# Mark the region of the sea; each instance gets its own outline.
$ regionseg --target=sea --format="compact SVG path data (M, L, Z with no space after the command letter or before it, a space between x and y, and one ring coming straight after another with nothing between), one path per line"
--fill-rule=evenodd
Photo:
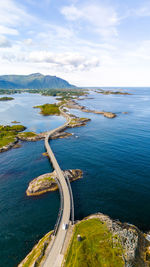
M99 212L109 215L111 218L138 226L141 230L145 232L150 230L150 88L109 88L103 89L120 90L131 93L131 95L105 95L97 93L91 89L87 99L78 100L78 104L86 106L89 109L109 111L117 113L117 117L113 119L109 119L101 115L89 113L84 113L79 110L70 110L71 113L81 117L87 117L91 119L86 126L66 130L73 134L70 138L51 140L51 146L62 169L81 169L83 172L83 178L71 184L74 198L75 216L75 220L79 220L91 214ZM16 267L28 253L41 237L54 228L58 213L60 204L59 191L47 193L37 197L26 197L26 190L30 181L41 174L54 171L48 159L41 154L45 151L43 140L35 142L21 142L21 148L13 149L0 154L0 267ZM4 102L0 102L0 125L11 125L14 120L18 121L27 127L27 131L35 131L38 133L52 129L57 127L65 122L65 118L58 116L43 116L39 113L39 109L34 109L33 106L48 103L56 103L55 97L43 96L36 94L22 93L11 95L15 100Z

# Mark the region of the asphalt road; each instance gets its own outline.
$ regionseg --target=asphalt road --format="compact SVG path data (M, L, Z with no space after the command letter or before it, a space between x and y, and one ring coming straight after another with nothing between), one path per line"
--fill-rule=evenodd
M63 257L61 254L61 250L62 250L66 234L68 230L69 229L63 229L63 224L68 225L70 220L71 206L71 198L68 186L64 176L60 167L51 148L49 144L49 140L52 134L53 134L58 131L60 131L66 128L71 119L69 115L62 111L62 107L60 107L61 114L66 117L67 121L64 125L57 128L53 130L48 133L45 139L45 146L50 159L57 174L58 179L61 185L62 190L63 194L63 211L61 219L56 236L55 237L52 246L43 266L46 267L60 267L62 262Z

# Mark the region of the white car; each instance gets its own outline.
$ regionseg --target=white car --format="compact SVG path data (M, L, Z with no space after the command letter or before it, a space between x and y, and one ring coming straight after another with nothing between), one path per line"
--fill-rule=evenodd
M68 224L63 223L62 228L64 230L66 230L68 228Z

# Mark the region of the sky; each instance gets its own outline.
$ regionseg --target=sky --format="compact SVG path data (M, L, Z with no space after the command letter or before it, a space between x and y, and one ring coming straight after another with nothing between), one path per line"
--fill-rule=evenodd
M150 86L150 1L140 0L41 0L6 0L0 2L0 75L7 74L27 74L39 72L46 75L55 75L65 79L71 83L80 86L125 86Z

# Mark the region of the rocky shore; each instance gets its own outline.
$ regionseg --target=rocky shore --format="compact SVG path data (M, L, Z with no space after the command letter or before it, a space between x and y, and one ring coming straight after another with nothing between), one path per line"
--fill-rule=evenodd
M57 177L56 171L55 171L51 173L48 173L41 175L30 182L28 187L26 191L27 196L35 196L40 195L44 193L52 191L56 191L58 188L57 181L56 183ZM78 179L82 178L83 174L83 172L82 171L78 169L73 169L75 170L67 170L63 171L64 176L69 178L69 181L72 182Z
M122 264L118 266L137 267L150 267L150 241L147 240L147 235L140 231L136 226L126 223L122 223L117 220L113 220L108 216L101 213L97 213L89 216L80 221L76 221L73 227L74 231L72 231L72 240L76 231L75 231L80 223L89 221L94 219L98 219L102 224L106 225L107 229L107 233L105 233L105 237L101 238L97 236L99 245L104 241L109 243L108 248L110 245L111 248L110 252L108 250L106 254L109 258L114 248L114 251L118 247L121 255L117 255L123 259L120 259ZM38 261L40 267L44 262L45 256L47 252L47 248L51 240L51 232L43 237L33 249L26 257L18 266L23 267L27 266L27 262L29 267L34 266ZM70 246L73 242L71 241L68 245L67 251L66 251L64 259L67 257L70 252ZM101 257L106 256L103 255L101 250L99 250L99 255L96 256ZM82 234L81 236L80 246L82 246L82 242L84 242L84 238L82 239ZM90 255L90 251L88 251L88 260L93 256ZM67 267L65 259L62 266ZM106 234L108 234L109 238L107 241ZM95 236L97 231L99 229L96 229ZM94 235L94 228L92 231ZM71 253L71 257L73 256ZM83 248L86 249L86 247ZM29 262L30 258L30 264ZM90 248L90 243L89 245ZM90 238L89 241L90 242Z
M122 254L123 252L123 258L125 265L123 266L134 267L149 267L150 265L150 241L147 240L147 235L145 234L141 231L135 226L127 223L123 223L119 221L115 220L113 220L108 216L101 213L99 213L87 217L83 220L88 220L94 218L99 218L102 222L106 223L107 226L110 232L112 233L113 237L113 242L115 245L115 237L118 236L121 243L121 245L123 249Z
M84 112L98 114L102 115L108 118L115 118L117 115L116 114L111 112L99 111L87 109L83 106L79 105L75 100L70 100L66 103L66 107L72 109L78 109Z
M95 91L96 93L100 93L106 95L112 95L110 94L115 95L132 95L132 94L127 92L119 91L105 90L100 89Z
M92 120L88 118L80 118L75 116L73 117L72 118L68 126L70 128L78 127L85 126L87 123L88 122Z
M20 134L16 137L14 142L9 143L9 144L4 146L0 148L0 153L5 152L11 149L12 148L17 148L21 147L21 143L20 145L19 141L29 141L33 142L41 140L45 138L47 133L48 132L42 132L44 133L36 134L33 136L24 136L23 133ZM71 136L72 136L72 134L67 132L58 132L53 135L52 135L51 139L55 139L64 138Z
M0 153L7 151L14 147L15 147L15 146L18 142L18 138L16 137L14 141L14 142L9 143L9 144L4 146L0 148Z
M18 138L22 141L38 141L45 138L48 132L44 132L39 134L33 133L35 135L31 136L24 136L24 133L19 134ZM51 139L63 138L71 136L73 134L66 132L56 132L58 133L54 133L51 137Z

